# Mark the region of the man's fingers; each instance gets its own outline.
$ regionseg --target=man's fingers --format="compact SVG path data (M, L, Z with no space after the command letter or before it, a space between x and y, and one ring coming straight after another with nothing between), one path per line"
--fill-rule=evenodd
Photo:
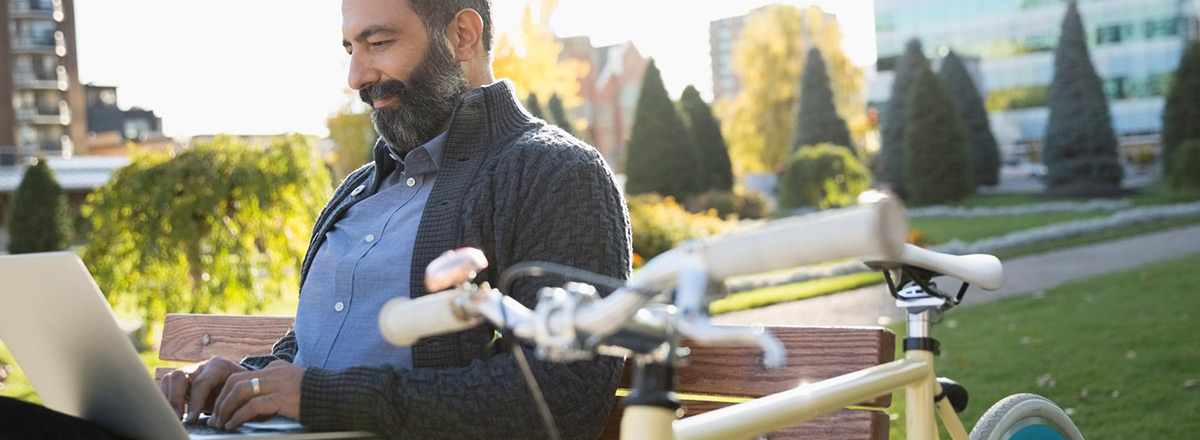
M176 370L164 377L160 383L160 387L176 414L177 418L182 416L188 393L189 383L187 373Z
M197 422L209 399L216 385L220 383L216 377L217 373L209 369L201 369L198 374L194 375L191 380L190 389L188 400L187 422Z
M242 406L247 401L254 397L251 382L251 377L249 373L239 373L230 376L218 397L212 413L213 418L210 420L210 424L216 427L220 427L228 421L230 416Z
M240 406L227 420L223 419L220 421L222 429L229 431L235 430L248 421L263 416L273 417L280 410L274 406L275 399L270 395L263 395L253 397Z

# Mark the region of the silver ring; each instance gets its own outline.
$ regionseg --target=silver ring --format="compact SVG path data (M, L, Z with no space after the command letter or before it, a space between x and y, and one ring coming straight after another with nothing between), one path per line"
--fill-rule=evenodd
M259 396L261 393L260 382L259 378L255 377L250 380L250 382L254 396Z

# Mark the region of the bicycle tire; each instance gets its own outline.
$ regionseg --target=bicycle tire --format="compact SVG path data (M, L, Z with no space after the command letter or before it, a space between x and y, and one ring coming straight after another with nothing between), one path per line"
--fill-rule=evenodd
M972 440L1083 440L1083 436L1068 415L1058 406L1048 399L1034 394L1016 394L1007 397L994 404L980 419L968 437Z

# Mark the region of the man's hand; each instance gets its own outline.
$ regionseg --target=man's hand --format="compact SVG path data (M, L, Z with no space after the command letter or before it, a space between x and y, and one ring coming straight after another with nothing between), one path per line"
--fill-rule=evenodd
M174 371L163 377L160 383L160 387L178 417L182 417L184 411L187 410L187 422L197 422L202 412L211 412L217 397L216 391L224 387L229 377L236 373L248 371L243 366L224 357L216 357L207 361Z
M210 426L226 430L236 429L246 422L252 420L265 420L277 415L299 420L300 404L300 387L306 369L278 359L262 370L241 372L230 375L216 400L209 423Z

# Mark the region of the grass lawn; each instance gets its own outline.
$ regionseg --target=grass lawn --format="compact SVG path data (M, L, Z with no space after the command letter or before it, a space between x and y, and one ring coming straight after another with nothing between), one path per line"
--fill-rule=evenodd
M713 315L803 299L852 289L884 282L882 274L878 272L867 272L842 276L819 279L803 282L770 287L732 294L711 303L709 309Z
M1200 297L1194 287L1200 283L1200 254L1181 259L1067 284L1042 294L1018 297L950 312L933 331L945 349L938 359L938 375L953 378L971 392L971 402L962 418L968 431L991 404L1010 394L1025 392L1040 394L1069 410L1084 435L1090 439L1193 439L1200 428L1200 388L1184 384L1200 379ZM889 412L900 416L892 421L892 439L904 439L903 393L898 393ZM891 326L902 337L902 325Z
M1000 236L1013 232L1051 224L1090 218L1111 216L1112 212L1093 212L1089 213L1058 213L1033 215L966 218L944 217L930 217L910 219L910 230L920 231L931 244L940 244L956 239L969 243L980 239Z

